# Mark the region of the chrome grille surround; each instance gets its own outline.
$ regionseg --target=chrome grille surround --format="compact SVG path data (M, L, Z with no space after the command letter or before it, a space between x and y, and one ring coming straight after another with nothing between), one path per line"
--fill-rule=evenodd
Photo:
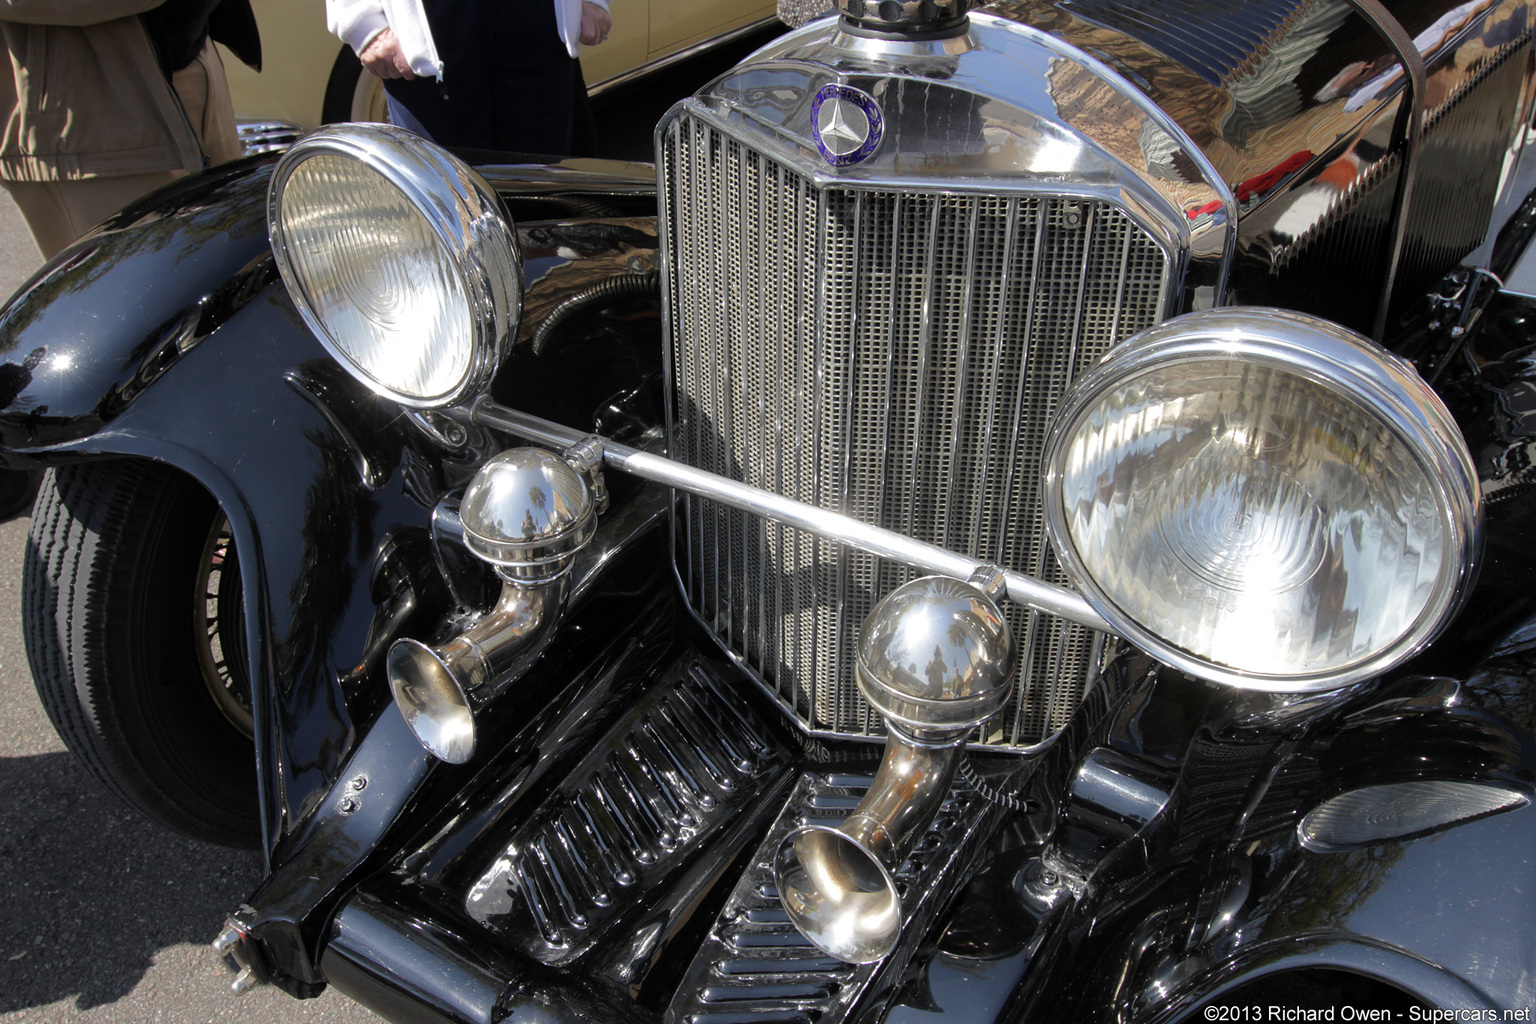
M825 62L772 61L742 70L673 110L658 131L673 455L690 464L1066 585L1045 538L1039 482L1040 451L1051 416L1071 380L1114 343L1168 316L1187 284L1190 238L1184 204L1213 195L1180 182L1176 204L1089 139L1076 156L1084 182L992 173L927 176L923 162L995 136L992 111L959 88L953 66L943 87L905 78L828 77ZM914 574L910 569L686 496L674 525L677 569L690 605L715 638L812 734L880 738L884 728L854 687L852 664L859 630L872 603ZM1021 684L979 741L994 748L1027 750L1065 725L1096 668L1103 637L1048 615L1008 608L1021 653ZM885 101L890 133L867 166L832 170L809 144L807 99L828 81L845 81ZM899 109L919 91L925 114L958 103L976 131L960 141L906 128ZM1163 126L1145 121L1130 137L1145 140ZM922 62L905 52L905 75ZM1169 145L1144 146L1166 158Z

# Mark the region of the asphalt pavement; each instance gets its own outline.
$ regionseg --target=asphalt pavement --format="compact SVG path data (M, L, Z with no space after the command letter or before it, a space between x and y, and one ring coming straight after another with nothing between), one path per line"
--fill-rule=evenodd
M20 622L21 574L29 523L25 517L0 524L0 1022L219 1024L289 1024L295 1022L378 1024L380 1019L335 991L302 1003L268 987L237 998L229 992L230 973L209 947L227 914L252 892L262 877L259 856L188 840L128 811L79 767L55 734L36 696L24 651ZM0 296L10 295L41 262L10 197L0 190Z

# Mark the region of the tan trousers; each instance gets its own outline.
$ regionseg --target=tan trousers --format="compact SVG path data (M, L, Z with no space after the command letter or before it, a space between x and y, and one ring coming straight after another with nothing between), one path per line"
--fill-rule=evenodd
M0 181L15 201L43 258L50 258L89 229L138 198L185 175L179 168L149 173L48 182ZM204 152L215 165L241 156L232 105L222 63L211 39L193 62L173 75L172 83Z
M241 157L243 153L238 140L232 102L222 62L214 43L210 38L193 62L173 75L172 84L196 133L204 154L209 157L210 167Z
M118 211L129 202L182 176L184 172L177 169L139 174L58 181L32 182L0 181L14 199L43 258L48 259L95 225Z

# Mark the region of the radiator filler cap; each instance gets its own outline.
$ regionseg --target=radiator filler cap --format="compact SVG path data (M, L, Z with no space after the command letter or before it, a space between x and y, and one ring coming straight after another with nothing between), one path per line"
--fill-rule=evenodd
M967 31L969 0L838 0L837 4L844 29L852 34L881 38L920 39L944 38L963 34Z

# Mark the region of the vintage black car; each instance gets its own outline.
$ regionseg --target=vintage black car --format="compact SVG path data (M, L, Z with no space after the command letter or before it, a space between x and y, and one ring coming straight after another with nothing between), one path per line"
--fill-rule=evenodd
M192 836L262 848L270 871L214 944L237 963L236 992L267 982L303 998L332 985L395 1021L817 1022L1527 1019L1536 997L1536 863L1532 440L1536 433L1536 323L1531 302L1503 288L1536 225L1532 5L1514 0L998 0L842 0L840 13L784 36L673 109L656 131L656 166L460 159L390 126L334 125L275 155L216 170L135 204L38 273L4 309L0 443L10 468L47 467L27 554L24 621L35 681L59 733L96 776L139 810Z

